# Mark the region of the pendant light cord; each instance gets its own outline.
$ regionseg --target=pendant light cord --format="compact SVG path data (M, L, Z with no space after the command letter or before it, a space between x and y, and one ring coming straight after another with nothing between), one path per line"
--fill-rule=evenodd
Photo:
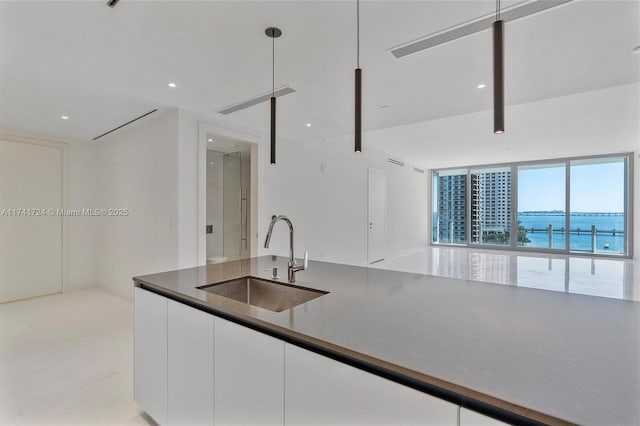
M360 68L360 0L356 0L357 9L356 13L357 17L357 68Z
M275 37L272 37L272 97L274 97L275 93Z
M496 21L499 21L500 19L500 0L497 0L496 3Z

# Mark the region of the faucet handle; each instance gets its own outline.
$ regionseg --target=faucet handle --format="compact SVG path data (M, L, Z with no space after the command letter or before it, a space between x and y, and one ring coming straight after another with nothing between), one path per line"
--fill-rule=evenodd
M307 250L305 250L304 254L303 265L305 271L308 267L309 258L309 254Z
M264 269L265 273L267 271L272 271L272 279L279 279L278 272L278 268L276 267L271 267L273 268L268 268Z

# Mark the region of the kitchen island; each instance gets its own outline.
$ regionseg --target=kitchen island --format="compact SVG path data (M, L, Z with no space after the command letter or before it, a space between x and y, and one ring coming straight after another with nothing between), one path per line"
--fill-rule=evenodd
M179 423L171 417L206 405L215 424L234 423L225 416L225 404L243 412L261 409L255 403L244 407L216 391L203 376L223 380L242 358L253 354L236 369L252 371L254 378L228 377L227 387L239 386L239 396L251 388L246 383L259 383L264 423L313 424L315 415L344 412L344 423L372 424L366 419L351 421L349 410L374 413L382 424L386 423L380 413L391 413L396 405L404 415L420 405L415 394L429 398L425 412L435 412L432 424L481 424L501 421L516 424L570 424L625 425L640 424L640 303L617 300L312 261L306 271L298 273L296 285L325 292L322 296L278 313L197 288L248 276L269 279L274 265L285 275L287 258L266 256L257 258L136 277L136 400L161 424ZM191 367L197 369L194 375L206 391L194 393L200 404L173 389L172 385L195 386L192 379L184 383ZM373 396L352 395L356 408L344 406L339 389L356 386L352 392L381 389ZM264 336L264 351L243 347L252 337L237 337L246 331ZM182 309L190 309L193 319L171 325ZM149 307L139 306L139 291L156 297ZM190 331L197 329L212 341L189 337ZM393 384L396 388L369 381L368 375ZM331 368L338 363L336 375L322 372L324 364ZM396 395L400 397L389 407L380 407L381 401L390 400ZM240 345L235 353L219 342ZM333 377L351 377L343 383L331 383ZM146 393L158 393L145 403ZM317 358L304 361L306 352ZM398 419L398 423L411 423L411 419ZM477 421L476 412L488 417ZM280 386L270 390L271 384L282 382ZM216 363L204 366L211 357ZM205 322L212 316L219 322ZM174 351L170 341L177 339Z

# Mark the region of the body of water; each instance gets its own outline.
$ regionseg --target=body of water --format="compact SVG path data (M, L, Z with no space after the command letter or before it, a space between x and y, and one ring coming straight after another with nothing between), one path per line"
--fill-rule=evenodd
M590 252L592 248L591 228L594 224L597 230L612 231L610 230L624 231L624 215L606 216L584 216L577 214L570 216L570 249L576 251L585 251ZM519 213L518 217L521 225L528 229L545 229L551 224L556 231L565 227L565 214L544 214L528 215ZM604 253L624 253L624 233L615 235L609 234L598 234L596 238L596 251ZM547 232L529 232L526 237L532 242L526 244L527 247L548 248L549 240ZM565 249L565 232L553 232L553 248ZM581 230L580 234L576 233L577 228ZM604 247L608 244L609 248Z
M579 214L571 214L570 219L570 247L572 251L579 251L592 252L591 226L595 225L597 230L610 231L614 229L623 233L615 234L596 234L596 252L617 254L625 251L624 243L625 239L624 232L624 217L621 213L614 216L586 216ZM522 226L528 229L527 238L532 242L524 244L526 247L539 248L549 248L549 238L546 230L550 223L555 231L552 238L552 248L565 249L565 232L560 232L565 226L565 214L559 213L524 214L519 213L518 218ZM437 223L437 213L433 214L433 224ZM530 232L531 228L538 229L545 229L545 231L538 231ZM576 233L577 228L581 230L580 234Z

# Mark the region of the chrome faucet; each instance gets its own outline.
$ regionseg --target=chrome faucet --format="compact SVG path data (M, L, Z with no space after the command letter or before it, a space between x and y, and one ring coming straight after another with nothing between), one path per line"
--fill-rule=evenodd
M304 260L302 264L297 264L294 255L294 230L292 222L288 217L283 215L277 216L273 215L267 233L264 245L264 248L268 248L275 223L281 220L288 224L290 232L290 254L288 264L288 279L290 283L295 283L295 273L299 271L306 270L308 266L308 252L305 250L304 256Z

